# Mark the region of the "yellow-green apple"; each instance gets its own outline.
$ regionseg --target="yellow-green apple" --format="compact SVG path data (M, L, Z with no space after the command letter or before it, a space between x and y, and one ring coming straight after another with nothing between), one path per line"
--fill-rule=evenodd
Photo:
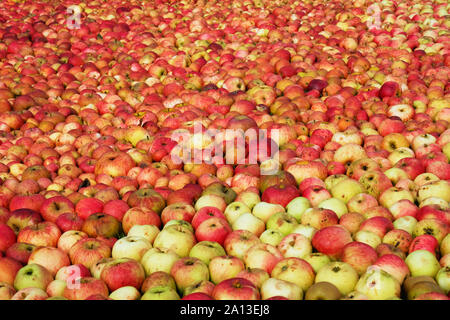
M121 230L121 226L120 222L113 216L102 213L95 213L88 216L84 222L81 230L89 236L94 238L97 237L113 238L118 237Z
M88 269L101 259L110 257L111 253L111 248L105 241L97 239L91 238L83 238L78 241L70 248L69 252L69 256L72 264L81 264L88 268Z
M326 265L331 261L329 257L326 255L319 252L315 252L309 254L304 257L304 260L310 264L316 274L322 267Z
M362 242L354 241L344 246L342 253L341 260L349 264L357 271L359 275L365 274L366 269L376 261L378 256L374 248Z
M162 271L169 273L173 265L176 261L180 259L180 257L177 253L170 249L162 248L152 248L147 251L142 258L141 261L147 275L147 276L155 272Z
M17 291L11 298L11 300L46 300L48 297L47 293L42 289L38 288L30 287Z
M411 158L415 156L414 151L411 149L407 147L400 147L391 152L389 156L388 157L389 160L393 166L400 160L404 158Z
M214 241L200 241L190 250L189 255L191 257L197 258L204 262L207 266L213 258L218 256L222 256L226 254L225 249L218 242Z
M324 182L326 189L331 190L335 185L344 180L349 179L345 174L334 174L336 175L331 175L325 178Z
M174 220L176 219L168 221L163 227L163 230L169 227L178 226L192 233L194 232L194 229L190 223L184 220Z
M266 224L266 228L268 229L275 230L280 232L285 236L291 233L298 223L294 217L285 212L279 212L274 214L267 220Z
M227 205L234 201L237 195L235 191L227 185L223 183L219 182L213 182L204 188L203 193L202 191L202 196L210 194L214 194L223 197Z
M57 218L64 213L75 213L75 207L71 201L67 198L62 196L55 196L57 197L52 197L45 200L42 204L40 210L41 215L45 221L56 222Z
M282 259L276 264L271 273L271 277L274 278L287 281L295 284L302 289L304 293L314 282L315 274L314 270L310 264L306 261L300 258L292 257Z
M22 264L12 258L6 257L0 257L0 282L10 284L8 285L13 285L17 272L22 268Z
M359 179L359 181L364 188L367 192L369 194L376 198L377 198L386 190L392 187L392 183L390 179L382 172L378 171L368 171L362 175Z
M209 272L211 280L214 284L218 284L224 280L236 277L238 273L245 269L245 266L241 259L233 256L227 255L223 255L221 256L217 256L211 259L209 266Z
M450 267L447 266L440 269L436 275L436 281L439 286L443 291L444 289L445 294L448 294L450 291Z
M392 183L394 185L395 185L400 181L405 179L409 179L409 177L407 173L403 170L397 167L393 167L384 171L384 173Z
M442 256L447 255L449 252L450 254L450 236L448 233L441 242L440 245L440 252Z
M250 281L245 278L233 278L225 280L216 285L213 291L212 296L215 300L260 300L260 294L258 290L254 284Z
M229 204L228 205L223 213L227 221L232 225L233 225L236 220L242 215L246 213L250 213L252 211L251 210L248 206L241 202L237 201L236 201Z
M403 216L405 217L401 217L395 220L393 223L395 229L399 229L407 231L408 233L412 235L413 232L417 223L417 219L411 216Z
M146 239L142 237L138 236L127 236L122 238L121 238L115 242L112 248L111 256L115 259L124 258L128 258L133 259L137 261L140 261L145 253L152 247L151 243Z
M79 282L79 286L66 286L63 295L66 299L71 300L85 300L91 296L96 295L101 295L108 298L109 293L108 288L106 284L103 280L90 277L82 277Z
M303 291L299 286L294 283L280 279L274 278L268 278L261 286L261 299L266 300L275 297L284 297L290 300L303 300Z
M114 300L139 300L141 296L140 292L134 287L132 286L126 286L119 288L112 292L108 297Z
M322 282L328 282L332 284L338 288L342 295L346 295L354 290L359 278L357 272L350 264L343 262L338 261L334 261L329 263L318 270L315 279L315 283Z
M260 239L256 235L251 232L247 230L235 230L228 234L224 242L223 246L228 254L237 257L242 260L248 250L255 245L261 243Z
M192 257L183 257L176 261L173 265L171 269L170 273L173 277L176 283L177 287L180 292L184 292L187 287L192 285L200 281L205 280L209 280L209 273L208 266L204 262L199 259Z
M143 266L137 261L133 259L127 258L118 258L106 264L102 270L100 275L100 279L104 281L108 287L111 292L125 286L130 286L134 287L139 290L145 278L145 272Z
M263 221L265 223L267 223L268 219L273 215L276 213L281 212L285 212L285 208L281 206L282 205L269 203L262 201L255 205L252 210L252 214Z
M287 213L293 217L299 222L301 221L301 218L304 212L311 207L309 200L304 197L297 197L293 199L286 205L286 207Z
M63 267L71 264L68 254L62 250L58 248L50 247L39 247L33 251L28 260L28 264L38 264L44 267L51 272L52 276L55 276L58 271Z
M343 179L343 180L335 184L330 190L333 197L336 198L340 199L345 203L347 204L351 198L360 193L364 193L365 192L364 187L361 183L355 180L351 179Z
M300 235L302 235L309 239L311 241L313 236L317 230L317 229L313 227L308 225L298 224L297 227L296 225L292 231L292 233L302 234Z
M44 267L40 265L36 264L28 264L19 270L16 275L14 282L14 288L18 291L27 288L39 288L45 290L50 282L54 280L53 276L52 276L51 272Z
M227 236L232 230L230 226L226 220L221 218L215 217L211 217L200 224L195 231L195 236L198 241L216 241L222 246Z
M254 206L261 201L260 197L259 192L258 190L252 190L256 188L248 188L238 194L235 200L237 202L241 202L245 204L248 208L253 209Z
M255 216L251 213L247 212L248 213L244 213L237 218L232 225L232 230L246 230L252 232L254 235L259 236L263 233L266 227L265 223L260 219Z
M412 202L416 201L415 200L414 197L410 191L409 190L405 190L394 187L393 187L386 190L380 195L379 200L380 204L386 208L390 207L397 202L401 200L406 199Z
M158 286L151 288L142 295L141 300L180 300L180 296L178 294L176 290L171 287L167 286Z
M21 230L17 236L17 242L21 242L28 243L38 246L47 246L56 247L60 236L61 236L61 232L54 222L45 221L37 224L26 227Z
M385 271L378 267L370 267L361 277L356 285L355 289L365 295L372 300L384 300L400 296L401 291L401 287L399 282L395 278Z
M405 262L411 272L411 276L428 276L435 277L440 268L439 262L436 258L435 255L427 250L417 250L412 252L406 257Z
M127 234L127 236L136 236L145 238L146 240L150 242L150 244L153 244L154 240L160 231L155 225L133 225L129 230Z
M320 202L317 206L318 208L330 210L334 212L337 216L339 218L341 218L344 214L348 213L348 209L344 202L341 200L337 198L330 198Z
M163 224L165 224L170 220L174 219L183 220L190 222L191 222L192 219L196 212L194 208L190 205L182 203L175 203L165 207L161 213L161 219Z
M314 235L312 239L312 245L317 251L328 255L333 259L339 258L345 245L353 241L350 232L343 227L338 225L334 226L329 226L317 231Z
M373 248L375 249L382 241L382 239L376 234L370 231L366 230L359 230L359 231L355 233L354 237L353 237L355 241L361 242L367 244Z
M136 225L153 225L159 228L161 225L161 220L159 215L154 211L150 209L141 207L131 207L125 214L122 220L122 228L124 233L127 234L132 227Z
M247 268L260 268L265 270L270 274L275 265L284 258L281 253L275 246L268 244L264 243L260 243L255 245L248 249L244 256L244 262Z
M181 226L174 225L174 226L165 227L156 237L153 246L156 248L164 248L173 250L178 256L183 257L188 257L189 253L192 248L197 242L194 234L187 229Z
M448 181L444 180L440 180L438 181L433 181L424 185L419 188L418 193L418 201L421 202L430 197L436 197L441 198L446 201L450 203L450 184Z

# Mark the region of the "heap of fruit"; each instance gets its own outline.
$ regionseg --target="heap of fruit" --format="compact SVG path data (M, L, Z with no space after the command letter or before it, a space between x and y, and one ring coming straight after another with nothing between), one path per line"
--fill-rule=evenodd
M444 0L405 1L333 0L184 0L2 1L0 8L0 299L419 299L448 299L450 287L450 125L450 36L449 3ZM261 129L277 156L264 157L249 151L254 140L247 140L218 157L207 158L207 151L229 141L212 139L205 131ZM180 143L173 137L187 132L190 149L200 151L200 161L178 161L173 152ZM67 23L76 18L75 4L80 12L78 27ZM279 169L271 174L260 173L266 167Z

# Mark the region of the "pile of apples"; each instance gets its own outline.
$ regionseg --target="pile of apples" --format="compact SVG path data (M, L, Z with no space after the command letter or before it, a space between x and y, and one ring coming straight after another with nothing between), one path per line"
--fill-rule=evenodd
M446 0L400 1L338 0L180 0L64 0L2 0L0 7L0 299L28 300L143 299L225 299L246 300L269 299L425 299L448 300L450 288L450 84L450 6ZM250 139L220 157L207 158L206 151L221 144L204 133L210 131L262 129L276 155L269 158L252 154ZM200 162L178 162L172 153L179 143L173 135L187 132L191 149L205 153ZM81 12L79 29L67 25L72 5L77 5ZM262 174L262 168L279 167L273 174Z

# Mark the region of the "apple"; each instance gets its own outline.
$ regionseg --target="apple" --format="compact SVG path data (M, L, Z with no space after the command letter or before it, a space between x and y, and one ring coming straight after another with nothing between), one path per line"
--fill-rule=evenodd
M243 264L242 260L236 257L225 255L217 256L211 259L209 266L209 271L211 280L214 284L218 284L224 280L236 277L238 273L245 269L244 262Z
M343 247L341 259L343 262L347 263L353 267L357 271L359 275L362 275L370 265L372 265L377 260L378 256L375 250L370 246L361 242L355 241L347 244Z
M325 255L321 253L316 252L306 255L303 259L310 264L316 274L322 267L326 265L331 261L330 258L326 255Z
M101 259L110 257L111 253L111 248L107 243L102 240L91 238L83 238L78 241L70 248L69 252L69 256L72 264L81 264L90 269L95 263Z
M159 215L154 211L150 209L146 208L131 207L129 210L127 210L122 220L122 228L124 233L127 234L132 227L136 225L153 225L159 228L161 225L161 219Z
M181 299L176 290L168 286L157 286L152 288L151 288L147 291L141 296L141 300L179 300Z
M142 237L149 241L151 245L152 243L153 245L154 240L160 231L155 225L134 225L134 226L130 228L127 234L127 236L135 236Z
M399 282L395 278L385 271L377 267L370 267L361 277L355 287L357 291L365 295L370 299L375 300L383 300L401 296L400 295L401 287Z
M234 277L236 278L227 279L217 284L213 291L212 296L215 300L259 300L261 296L258 290L254 284L248 280L241 278Z
M55 221L56 225L59 227L62 232L65 232L71 230L81 230L83 226L84 222L84 220L74 213L70 212L64 212L66 213L61 213Z
M11 300L46 300L48 297L47 293L42 289L38 288L29 287L18 291L11 297Z
M58 248L48 247L38 247L32 252L28 260L27 264L37 264L42 266L52 273L53 278L62 267L69 266L71 262L67 253L62 250Z
M51 272L44 267L40 265L36 264L28 264L19 270L16 275L14 282L14 288L18 291L27 288L38 288L45 291L47 287L54 279Z
M404 260L394 254L386 254L379 257L373 264L373 266L376 266L385 271L395 278L401 285L404 280L410 273L409 269Z
M154 272L147 277L145 279L141 287L141 292L144 293L150 289L151 288L157 286L169 286L173 288L174 289L176 289L176 284L174 279L170 274L163 271L156 271L158 272Z
M200 224L195 231L195 236L198 241L213 241L217 242L221 245L223 245L226 237L232 230L230 226L227 221L221 218L215 217L211 217Z
M58 240L58 245L56 246L65 252L68 253L73 245L83 238L88 238L87 234L81 231L74 230L70 230L63 233Z
M228 222L232 225L233 225L236 220L242 215L246 213L251 213L251 209L248 206L241 202L236 201L231 203L226 207L226 208L223 214ZM203 210L204 208L200 209Z
M137 261L140 261L145 253L152 247L151 243L146 239L142 237L138 236L127 236L120 239L115 242L112 249L111 256L115 259L124 258L128 258L133 259Z
M284 280L295 284L305 292L314 282L315 274L314 270L310 264L306 261L302 259L294 257L291 257L283 259L276 264L271 273L272 278Z
M61 232L55 223L44 221L46 222L41 222L35 225L28 226L22 229L17 236L17 242L21 242L28 243L38 246L47 246L56 247L60 236L61 236Z
M171 249L161 248L157 248L155 247L148 250L141 259L141 263L143 266L147 276L151 275L155 272L163 271L164 272L169 273L173 265L176 261L180 259L180 256L176 252Z
M8 285L13 285L15 280L16 275L21 268L23 267L21 263L9 257L0 257L0 282L10 284Z
M301 288L295 284L291 282L280 279L274 278L269 278L262 284L261 289L261 298L264 300L270 299L276 297L283 297L290 300L303 300L303 292Z
M354 290L359 278L357 271L353 267L347 263L338 261L333 261L335 262L330 262L318 270L315 279L315 283L322 282L328 282L336 286L342 295L346 295Z
M439 262L438 261L434 254L426 250L417 250L412 252L406 257L405 262L411 272L411 276L428 276L435 277L440 268Z
M317 231L314 235L312 239L312 244L315 249L320 252L329 255L333 259L339 258L345 245L353 241L353 240L349 232L344 228L340 226L329 226Z
M121 227L120 222L115 218L113 216L102 213L94 213L87 217L82 226L81 230L89 236L94 238L97 237L113 238L117 237L120 231Z
M269 244L261 243L255 245L248 249L244 256L244 262L247 268L258 268L262 269L266 271L270 274L275 265L280 261L283 257L279 250L274 246Z
M287 213L292 216L299 222L301 221L301 218L304 212L311 207L309 200L304 197L297 197L293 199L286 205L286 207Z
M174 279L176 283L177 287L180 292L184 292L186 288L200 281L205 280L209 280L209 271L208 267L204 262L199 259L191 257L183 257L176 261L172 266L170 273Z
M164 248L173 250L178 256L183 257L187 257L190 251L197 241L193 233L187 229L180 226L175 225L173 226L165 227L157 236L154 241L153 247L158 248Z
M2 282L0 284L0 300L9 300L13 297L16 292L16 291L13 286L9 285L8 283Z
M69 300L85 300L90 297L94 295L100 295L104 297L108 297L109 293L108 288L104 281L100 279L98 279L91 277L82 277L79 281L79 286L72 287L68 286L64 289L63 296L64 297Z
M302 234L298 233L292 233L285 236L280 242L277 247L284 257L287 258L292 257L303 258L311 253L312 253L312 246L310 241L307 237Z
M114 291L110 293L109 298L113 299L114 300L139 300L141 296L140 292L134 287L132 286L126 286L119 288Z
M285 210L281 205L277 204L273 204L262 201L255 205L252 210L252 214L256 217L260 219L265 223L267 223L267 220L274 214L280 212L285 212Z
M57 197L52 197L45 200L42 204L40 208L40 213L44 220L56 223L57 218L62 214L65 213L75 213L75 207L73 203L67 198L62 196L55 196Z
M198 258L199 259L209 266L210 260L218 256L222 256L226 254L225 250L218 242L212 241L200 241L192 247L189 253L190 257Z
M223 246L227 254L234 256L242 260L247 251L252 247L257 244L261 243L260 239L256 235L251 232L247 230L235 230L230 233L226 236Z
M145 278L145 272L143 266L137 261L133 259L129 258L117 258L112 261L106 264L102 270L100 275L100 279L104 281L108 287L111 292L112 292L122 287L131 286L139 290Z

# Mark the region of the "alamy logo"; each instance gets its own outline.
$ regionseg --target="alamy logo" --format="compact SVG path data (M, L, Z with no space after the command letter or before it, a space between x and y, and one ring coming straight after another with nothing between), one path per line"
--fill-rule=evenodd
M81 8L77 5L72 5L68 7L66 11L69 16L67 19L67 28L71 30L75 29L79 29L81 26Z

